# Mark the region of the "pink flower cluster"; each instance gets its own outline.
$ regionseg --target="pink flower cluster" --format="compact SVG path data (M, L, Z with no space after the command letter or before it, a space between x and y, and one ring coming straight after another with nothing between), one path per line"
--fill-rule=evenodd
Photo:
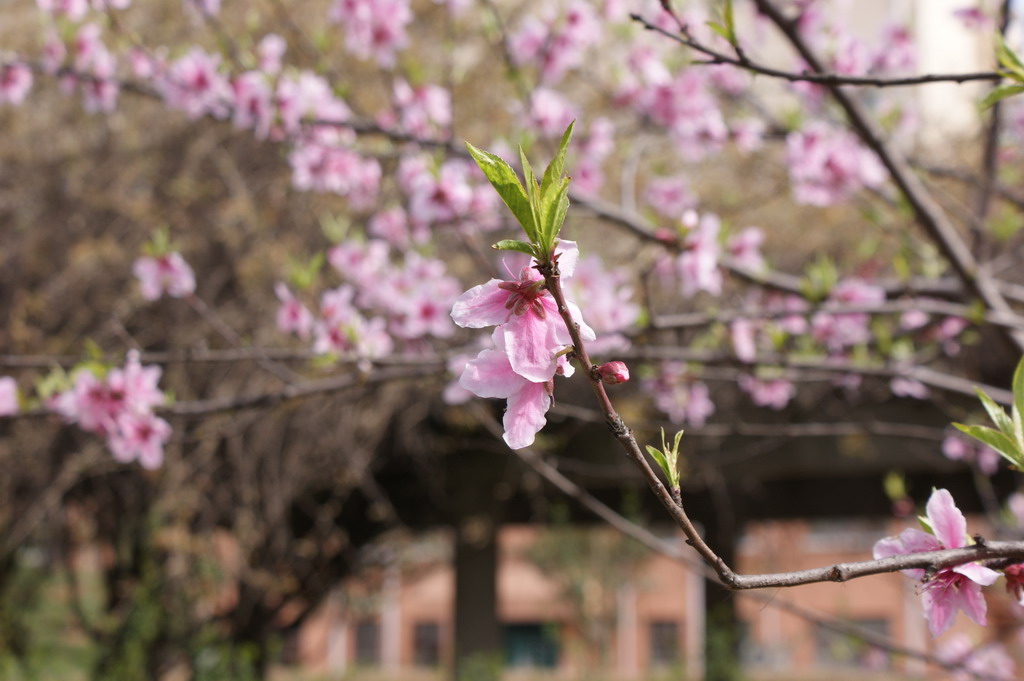
M630 282L630 273L624 267L608 268L598 255L589 255L579 260L572 277L563 281L563 289L572 300L587 300L587 315L589 323L596 333L596 340L588 344L588 353L597 354L629 348L630 342L623 332L639 320L641 309L634 301L634 292Z
M796 394L796 389L793 383L782 378L768 379L756 378L747 374L740 376L738 383L741 389L748 394L757 406L767 407L777 410L782 410Z
M396 52L405 48L408 42L406 30L413 17L409 0L334 0L329 13L329 19L343 28L346 50L360 59L374 59L381 68L394 67Z
M847 347L866 343L871 339L870 322L870 315L866 313L844 313L838 314L821 312L814 315L811 322L813 336L831 351L838 352ZM831 291L826 304L853 306L881 304L887 299L884 289L858 278L850 278L838 283Z
M933 636L939 636L951 626L957 612L961 610L978 625L986 626L987 603L980 587L992 585L999 577L999 573L977 563L970 563L948 568L941 568L925 582L926 572L921 569L902 570L904 574L913 579L922 581L921 593L925 616ZM927 518L932 534L915 529L906 529L897 536L883 539L875 544L873 554L876 559L927 551L963 547L967 545L967 522L947 489L937 489L932 494L926 506Z
M823 123L812 123L801 131L790 133L787 139L787 161L795 199L798 203L825 206L844 201L863 187L878 187L889 176L875 154L862 146L855 136L851 133L834 129Z
M618 98L621 103L630 105L638 112L666 128L678 145L682 155L691 160L699 160L718 150L729 137L729 130L709 84L710 74L701 69L682 69L673 77L659 58L648 48L638 48L630 54L629 64L631 71L620 87Z
M407 252L400 261L393 262L388 244L380 239L364 242L348 241L331 248L327 259L347 282L322 294L317 317L281 282L274 288L280 303L277 314L277 326L280 331L294 334L305 341L313 336L313 347L316 353L375 358L390 354L398 342L410 351L423 350L427 338L448 338L455 332L448 313L459 292L458 282L447 274L444 262L424 257L413 251Z
M454 303L450 317L463 328L481 328L497 326L492 335L495 349L486 349L466 364L459 382L462 387L479 396L508 399L504 422L506 444L515 449L529 446L546 421L545 414L550 406L554 375L570 376L573 369L560 351L571 344L571 337L552 297L545 287L544 278L532 267L526 266L508 281L492 279L465 292ZM578 259L578 250L574 242L560 241L556 249L561 278L572 279ZM578 307L568 299L566 303L573 319L579 324L583 340L595 340L594 331L584 323Z
M653 396L656 407L667 415L672 422L685 423L697 427L703 426L716 409L710 398L710 392L706 384L692 377L684 364L677 362L665 362L660 365L660 372L655 377L643 380L641 385L644 391Z
M568 6L563 17L556 17L552 11L548 11L542 16L528 16L511 36L509 42L510 53L518 65L539 64L541 82L553 85L563 78L568 71L581 65L588 49L596 44L601 37L602 24L592 5L581 0L573 0Z
M73 375L73 387L50 398L48 405L67 421L76 424L85 431L105 437L109 448L116 459L125 463L137 460L144 467L150 469L159 467L163 460L163 448L171 435L171 427L166 421L153 413L153 409L164 403L164 396L157 386L162 372L158 366L143 367L140 363L138 353L133 351L128 354L124 367L111 369L104 378L87 369L80 369Z
M449 159L437 166L429 157L422 155L411 155L403 158L398 167L396 174L399 187L407 198L409 227L412 231L413 241L418 243L427 239L427 227L451 224L470 224L473 230L490 230L499 226L496 209L500 200L490 186L484 182L481 174L471 163L462 159Z

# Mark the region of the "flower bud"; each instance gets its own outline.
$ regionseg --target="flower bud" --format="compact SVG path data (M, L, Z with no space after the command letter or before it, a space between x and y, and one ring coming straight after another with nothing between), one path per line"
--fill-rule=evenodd
M602 381L607 384L616 384L623 383L629 380L629 372L625 363L620 361L613 361L602 364L598 367L597 372Z

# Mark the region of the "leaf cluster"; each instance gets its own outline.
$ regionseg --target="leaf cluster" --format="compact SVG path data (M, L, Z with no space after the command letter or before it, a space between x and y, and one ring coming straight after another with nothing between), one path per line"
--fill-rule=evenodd
M546 263L551 261L554 245L566 216L569 205L568 190L570 178L564 175L565 157L574 126L574 121L568 127L562 137L557 152L546 168L539 182L521 146L519 151L525 182L521 180L508 162L493 153L482 150L467 142L466 146L470 154L523 229L528 241L514 240L502 240L492 246L499 250L514 250L533 256L538 262Z
M1002 35L997 33L996 40L996 56L1001 68L1001 73L1012 82L1000 84L989 93L981 103L982 110L988 109L1001 100L1024 92L1024 63L1019 56L1008 47Z
M975 389L985 409L996 428L978 425L952 424L960 431L994 449L1018 469L1024 470L1024 415L1024 358L1023 356L1014 373L1012 388L1013 398L1010 415L981 389Z
M672 489L678 490L680 486L680 476L678 464L679 447L684 430L678 431L675 435L673 444L670 449L666 441L664 428L661 428L662 449L660 450L650 445L646 445L646 450L662 470Z

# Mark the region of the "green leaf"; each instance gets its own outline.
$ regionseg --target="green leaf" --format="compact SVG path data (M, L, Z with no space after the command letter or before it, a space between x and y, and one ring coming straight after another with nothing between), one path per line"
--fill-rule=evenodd
M1006 44L1002 34L996 33L996 55L1000 64L1009 71L1008 75L1015 80L1024 82L1024 63Z
M664 453L651 445L646 445L646 449L648 453L656 462L665 474L667 478L671 479L667 462Z
M531 210L533 233L531 240L535 243L541 243L542 227L544 219L543 212L543 206L539 189L535 174L523 148L520 145L519 150L521 164L523 168L526 192ZM541 253L537 255L545 255Z
M479 149L467 142L466 146L470 154L524 230L532 242L536 239L536 224L528 197L518 177L509 164L495 154Z
M1015 370L1012 383L1012 389L1014 400L1014 410L1024 418L1024 357L1022 357Z
M706 22L707 27L720 36L731 43L732 43L728 29L724 26L718 23L710 21Z
M975 391L982 403L986 411L993 422L1001 432L1008 435L1012 435L1012 423L1010 418L1002 407L996 403L983 391L979 388L975 387Z
M991 428L976 425L970 426L958 423L952 425L962 432L994 449L1016 466L1024 466L1024 456L1013 441L1006 435Z
M566 217L569 205L568 192L569 178L562 178L557 190L550 203L543 207L544 222L540 242L541 247L550 253L556 238Z
M492 248L498 250L512 250L517 251L536 257L535 249L533 245L522 241L514 240L502 240L492 245Z
M1016 95L1024 92L1024 85L1016 84L1018 85L1002 85L998 86L994 89L982 100L981 105L982 111L990 108L996 103L1008 97Z
M551 187L555 186L556 181L561 180L564 170L564 166L566 154L575 124L575 119L569 125L562 137L557 152L548 165L544 173L541 184L541 193L543 198L547 201Z

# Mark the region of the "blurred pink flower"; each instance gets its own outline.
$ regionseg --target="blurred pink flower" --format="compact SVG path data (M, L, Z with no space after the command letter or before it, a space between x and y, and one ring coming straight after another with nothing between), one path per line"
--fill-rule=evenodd
M18 390L16 382L14 378L7 376L2 376L0 379L0 417L5 416L11 416L17 414L19 410Z
M194 292L196 284L194 274L191 268L179 253L174 252L154 257L147 256L138 258L133 265L133 272L139 281L141 293L144 299L152 301L159 298L165 293L171 297L180 298L190 295Z

